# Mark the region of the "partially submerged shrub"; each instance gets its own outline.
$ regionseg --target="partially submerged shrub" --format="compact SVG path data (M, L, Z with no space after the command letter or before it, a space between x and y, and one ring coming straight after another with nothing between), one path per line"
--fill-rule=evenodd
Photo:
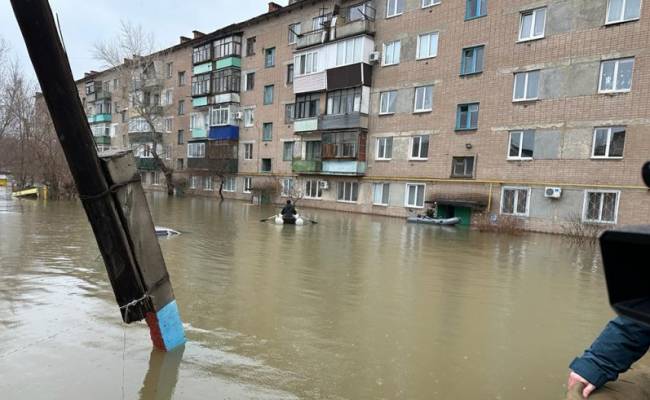
M591 246L596 245L599 235L607 228L600 224L590 223L585 223L580 215L572 214L562 225L562 234L567 236L570 242L577 245L587 245Z
M477 219L475 225L479 231L483 232L506 233L504 234L520 235L525 231L524 226L524 221L520 218L514 216L508 215L484 214Z

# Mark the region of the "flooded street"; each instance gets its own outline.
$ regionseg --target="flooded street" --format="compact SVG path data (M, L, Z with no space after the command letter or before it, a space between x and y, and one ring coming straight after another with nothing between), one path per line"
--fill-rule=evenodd
M90 227L79 202L11 201L0 187L0 391L2 399L155 399L175 397L181 399L562 399L568 363L588 345L611 316L598 251L571 247L561 238L548 235L502 236L452 228L406 224L403 220L314 210L303 210L320 223L301 227L272 225L258 222L275 211L241 202L149 196L155 223L183 231L181 236L160 240L189 340L183 352L165 355L153 351L145 323L123 325Z

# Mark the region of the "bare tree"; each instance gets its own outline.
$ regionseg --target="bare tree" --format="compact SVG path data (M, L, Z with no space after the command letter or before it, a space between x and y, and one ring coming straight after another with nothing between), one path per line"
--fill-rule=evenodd
M155 48L153 35L147 32L139 25L135 25L127 21L122 21L118 35L112 40L94 44L94 57L105 64L104 66L111 69L120 82L120 89L112 95L119 97L123 104L127 104L131 120L146 125L146 135L141 136L141 143L131 146L136 152L152 156L155 166L164 174L169 196L174 194L173 168L171 164L166 164L161 156L163 150L163 136L164 118L170 111L172 103L163 92L162 84L163 80L164 54L160 52L154 52Z

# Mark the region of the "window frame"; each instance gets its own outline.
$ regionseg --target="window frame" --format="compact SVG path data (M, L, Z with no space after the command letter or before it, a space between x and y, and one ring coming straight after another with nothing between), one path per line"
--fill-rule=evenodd
M433 31L431 32L427 32L418 34L417 38L416 57L416 61L429 59L437 57L438 53L439 45L439 31ZM421 51L420 53L421 47L420 48L421 41L423 36L427 36L429 42L427 47L430 51L431 47L431 37L435 36L436 40L435 52L432 56L430 53L426 56L422 56Z
M264 122L262 125L262 141L267 142L269 142L273 140L273 122ZM267 129L268 127L269 135L267 135L267 134Z
M275 47L272 47L264 49L264 67L266 68L270 68L275 67L276 61L276 49ZM270 61L271 63L269 65L269 54L270 56Z
M476 175L476 162L477 156L452 156L452 162L451 175L450 177L454 179L474 179ZM455 174L455 161L463 158L464 164L464 170L467 166L465 161L472 158L472 168L471 175L465 175L467 174L459 175Z
M421 86L415 87L414 102L413 114L414 113L420 113L431 112L433 109L433 89L434 85L423 85L425 86ZM422 105L424 106L426 102L426 93L427 89L430 89L431 95L431 107L429 108L417 108L418 92L419 88L420 89L426 90L425 91L423 98L423 103Z
M530 161L534 159L534 144L535 130L513 130L509 132L507 147L507 160L514 161ZM523 144L525 134L533 134L533 156L527 157L522 156L523 152ZM519 142L519 156L511 156L510 153L512 142L512 135L515 133L520 133L521 135Z
M272 171L272 158L268 158L268 157L266 158L261 158L260 167L260 171L263 173L271 173ZM264 169L264 163L267 159L268 160L269 166L270 168L267 170Z
M527 102L536 101L540 100L539 95L540 90L539 90L541 79L541 69L534 69L536 70L523 71L514 73L513 78L513 94L512 101L516 103L517 102ZM528 89L529 77L531 73L537 73L539 74L537 82L537 95L534 97L528 98ZM517 86L517 75L525 75L524 82L524 98L516 98Z
M243 108L243 113L244 127L246 128L250 127L254 127L255 123L254 114L255 108L251 107L246 107L248 108ZM250 115L250 118L247 118L247 115Z
M396 17L403 14L405 9L405 0L386 0L386 19ZM391 11L390 8L390 1L394 1L393 13L388 13ZM399 8L398 6L400 2L402 6L402 10L398 12Z
M605 25L610 25L626 23L627 22L636 21L640 19L643 5L643 0L639 0L639 16L637 17L625 19L625 10L628 0L623 0L623 4L621 10L621 19L612 21L609 20L611 4L613 0L608 0L605 18Z
M476 0L476 9L472 10L477 14L473 15L470 15L469 10L470 12L469 3L472 0L466 0L465 21L471 20L487 16L488 12L487 4L487 0ZM482 7L483 3L486 6ZM484 7L484 13L481 13L483 10Z
M430 135L418 135L409 137L409 148L408 159L414 161L424 161L428 160L430 143ZM422 158L422 143L425 136L427 139L427 156ZM418 146L418 156L416 157L413 156L413 151L416 137L419 139Z
M204 176L203 179L203 184L202 186L204 191L214 191L214 186L213 177L211 176ZM209 182L209 186L208 184L205 184Z
M611 59L605 60L601 60L600 67L598 85L598 93L601 94L626 93L631 92L632 87L633 83L634 73L634 68L636 61L635 57L627 57L623 58ZM632 70L630 78L630 87L626 89L618 89L618 73L621 62L627 63L631 61L632 65ZM615 63L613 75L614 78L613 87L611 90L602 88L603 76L604 68L606 63L613 62Z
M500 215L507 215L517 217L529 217L530 213L530 204L532 191L532 187L516 186L503 186L501 192L499 211ZM509 213L504 211L504 195L507 190L515 192L515 198L513 204L513 212ZM521 213L517 211L519 203L519 190L526 190L527 194L526 199L525 213Z
M296 142L292 140L288 141L283 141L282 144L282 160L285 161L293 161L294 147ZM288 154L287 150L289 150Z
M244 75L245 84L244 87L244 91L252 91L254 90L255 82L255 74L254 70L249 72L245 72Z
M393 136L385 136L376 138L376 143L375 160L380 161L388 161L392 160L393 144L393 140L394 142ZM380 143L382 141L384 141L383 150L384 148L383 155L379 153L381 148Z
M381 92L380 91L379 111L378 115L391 115L396 113L397 103L397 95L398 91L396 90L389 90ZM388 96L388 98L386 102L388 108L386 111L382 111L383 99L384 95ZM390 99L392 93L392 97L395 97L394 106L395 109L392 112L390 109Z
M205 158L206 144L205 142L188 142L187 147L186 154L188 159L192 158L196 159L197 158Z
M253 150L254 144L251 142L244 142L243 145L244 145L243 152L244 152L243 157L244 160L253 160Z
M426 183L412 183L410 182L405 184L404 201L404 208L413 208L424 209L426 202ZM409 204L409 187L416 187L415 200L415 204ZM422 189L422 205L417 204L418 193L420 186Z
M321 180L317 179L306 179L304 182L304 198L314 200L322 200L322 193L323 189L321 189L320 184ZM311 190L315 187L315 191ZM312 196L315 192L316 196Z
M462 103L457 105L456 122L455 131L474 131L478 130L479 123L480 109L480 102L474 102L470 103ZM467 110L465 112L467 115L467 121L469 126L464 127L460 126L461 120L461 107L467 107ZM471 110L471 106L476 106L476 126L471 126L472 119L471 117L473 112Z
M296 22L288 25L288 45L292 45L297 43L298 37L301 33L301 22ZM291 29L294 28L296 27L299 29Z
M401 40L397 39L399 40L394 40L389 42L383 43L382 62L381 66L386 66L399 65L401 60ZM387 63L386 60L386 56L388 53L387 49L392 45L392 49L391 53L393 62ZM395 55L396 51L397 53L397 58ZM395 62L395 58L397 59ZM396 50L397 47L397 51Z
M463 48L461 54L461 67L460 76L466 76L480 74L483 72L485 63L485 45L476 45ZM469 72L466 71L467 67L465 52L472 49L472 63L473 69ZM481 62L480 69L477 63L477 53L479 49L482 53L481 58Z
M242 193L243 193L247 194L252 193L252 177L244 177L243 179L244 183L242 189Z
M603 126L599 127L595 127L593 132L592 141L591 159L601 160L606 159L619 160L624 158L625 146L625 138L627 135L627 130L625 126ZM624 134L623 148L621 156L611 156L611 147L614 129L622 129ZM605 151L605 155L601 156L599 155L595 155L596 145L596 136L599 130L607 130L606 145Z
M520 23L518 37L518 42L524 42L541 39L545 38L545 31L547 20L548 8L547 6L543 6L520 12ZM522 37L524 25L524 19L528 14L532 15L531 30L531 35L527 37ZM544 10L544 19L543 30L541 35L535 35L535 27L537 22L538 14L542 10Z
M360 188L359 182L353 181L338 181L337 184L337 188L336 201L343 203L358 203ZM356 184L356 199L352 200L345 199L347 194L349 194L350 199L352 199L354 193L354 189L353 189ZM340 190L340 185L343 185L343 199L339 198ZM349 190L350 191L346 192L346 186L344 186L349 184Z
M424 9L437 5L441 4L441 0L421 0L421 8ZM425 2L429 2L429 4L425 4Z
M264 86L263 95L263 105L272 105L274 102L274 85L272 84L270 85L266 85ZM267 100L267 91L270 91L270 100Z
M620 202L621 191L617 190L609 190L589 189L585 189L583 198L582 223L601 224L616 225L618 222L618 214ZM604 201L604 194L616 194L616 201L614 209L614 221L603 221L602 217ZM599 219L595 220L591 219L587 219L588 203L589 193L596 193L600 194Z
M372 184L372 197L371 202L373 206L377 206L388 207L390 204L390 182L377 182ZM381 202L376 202L376 194L377 188L381 188ZM385 203L384 200L385 196L387 197Z

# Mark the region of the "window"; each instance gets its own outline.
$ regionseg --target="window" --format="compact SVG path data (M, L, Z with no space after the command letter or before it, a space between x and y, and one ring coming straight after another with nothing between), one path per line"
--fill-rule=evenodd
M421 7L424 8L439 4L440 4L441 0L422 0L422 2Z
M532 130L527 130L525 131L514 131L510 132L509 145L508 159L517 160L529 160L533 158L534 150L535 132Z
M245 89L246 91L250 91L254 89L255 77L255 73L253 72L248 72L250 73L246 73L245 78L246 82L245 85Z
M184 100L179 100L178 105L178 115L184 115L185 113L185 104Z
M288 141L283 143L283 161L292 161L293 159L293 154L294 142L292 141Z
M453 157L452 164L452 177L459 178L472 178L474 170L474 157Z
M616 23L639 19L640 15L641 0L609 0L608 5L606 22L607 24Z
M201 185L199 176L190 176L190 189L196 189L200 188Z
M484 46L476 46L474 47L466 48L462 50L461 71L461 75L475 74L483 71L484 51Z
M332 115L339 115L355 113L360 111L361 103L361 87L356 88L332 91L327 94L327 114Z
M284 178L282 179L281 180L281 196L284 197L288 197L292 195L293 189L293 179L291 178Z
M519 36L519 41L523 41L535 39L543 38L545 33L546 7L536 9L527 11L521 13Z
M274 66L275 64L275 48L273 47L274 48L269 48L265 49L265 68L269 68Z
M631 87L634 62L634 58L625 58L627 59L610 60L601 62L599 92L602 93L625 92L630 91Z
M311 140L305 142L305 149L306 151L305 156L305 160L310 161L320 161L322 157L322 142L320 141Z
M539 86L539 80L540 70L534 71L515 73L513 96L513 101L526 101L535 100L538 98Z
M389 202L390 184L388 183L373 183L373 204L375 205L388 206Z
M229 119L230 111L228 106L220 106L218 107L212 107L210 111L210 126L221 126L229 124Z
M186 76L185 71L181 71L179 72L178 73L178 86L184 86L186 83Z
M173 70L173 63L171 62L165 64L165 75L168 79L172 78Z
M600 223L608 223L615 224L617 221L617 215L620 192L616 191L591 191L587 190L585 193L583 208L583 222Z
M295 111L295 119L313 118L319 116L319 94L304 94L296 96Z
M232 36L216 40L213 44L214 52L214 58L218 59L230 56L241 56L241 36Z
M270 158L264 158L262 159L261 170L263 172L271 172L272 163Z
M171 117L165 117L163 120L163 128L164 132L171 132L172 130L173 118Z
M176 164L176 169L179 170L183 170L184 168L184 159L180 158L178 158Z
M291 44L295 44L297 41L298 35L302 34L301 33L301 24L299 23L293 23L295 24L290 24L288 28L288 43Z
M172 105L173 103L173 90L171 89L167 89L163 91L163 105Z
M206 191L213 191L213 180L212 176L205 176L203 182L203 189Z
M396 112L396 105L397 91L389 91L385 92L380 92L380 107L379 114L381 115L392 114Z
M318 52L311 52L309 53L302 54L294 58L294 65L297 65L297 70L296 74L297 76L308 74L315 73L319 71L318 66Z
M420 208L424 208L424 203L425 191L426 187L425 184L406 184L405 203L405 207Z
M405 0L387 0L387 7L386 16L387 18L399 15L403 13L404 11L404 6Z
M473 103L469 104L462 104L458 105L457 111L456 126L456 130L476 130L478 127L479 107L479 103Z
M253 158L253 143L244 143L244 159L247 160L252 160Z
M531 188L515 187L505 187L502 189L501 202L501 208L500 210L501 214L520 216L528 216L529 212L529 205Z
M268 85L264 87L264 93L263 104L265 105L269 105L273 103L274 93L274 85Z
M336 62L336 66L348 65L361 62L363 57L363 36L354 38L338 42L336 46L337 55Z
M400 64L401 40L397 40L391 42L385 43L383 47L383 56L382 65L386 66L391 65Z
M390 160L392 157L392 153L393 137L381 137L377 139L377 151L376 160Z
M224 178L223 183L223 191L228 192L235 192L236 190L236 178L231 176L229 176Z
M191 92L192 96L196 96L205 95L210 93L210 74L203 74L199 75L192 76L192 83Z
M323 151L322 153L325 158L356 158L358 154L359 134L354 132L323 132L322 135Z
M356 4L350 6L344 14L348 22L360 20L367 20L374 21L375 17L375 9L371 1L367 1L365 2Z
M202 129L206 128L203 117L203 114L199 113L192 113L190 116L190 129Z
M426 112L432 110L432 92L433 86L424 86L420 87L416 87L415 91L414 112Z
M194 64L205 62L211 59L211 55L210 52L211 48L211 44L209 43L195 48L194 47L193 52L192 59Z
M250 127L254 126L254 109L252 108L246 108L243 110L244 118L244 126L246 127Z
M322 15L312 18L312 31L316 31L323 30L326 24L326 22L330 20L331 15L332 14L329 13Z
M243 193L251 193L252 191L252 178L250 177L244 177Z
M219 70L213 73L212 78L212 92L216 94L221 93L226 93L239 92L241 87L241 73L239 69L229 68Z
M356 202L358 198L359 184L356 182L338 182L337 189L337 201L342 202Z
M271 141L272 139L272 130L273 124L271 123L263 123L263 136L262 140L265 141Z
M423 59L435 57L437 55L438 43L438 32L428 33L422 34L418 36L417 45L417 52L416 59Z
M294 118L295 104L286 104L285 107L285 123L288 124L292 123L294 120Z
M181 145L184 144L184 130L180 129L182 130L178 130L177 137L177 144Z
M205 156L205 143L188 143L187 150L187 157L190 158L204 158Z
M294 79L294 64L288 64L287 66L287 70L286 83L288 84L292 84Z
M305 198L316 199L320 199L322 196L322 190L320 186L320 181L316 180L309 180L305 181Z
M255 48L256 38L254 37L249 37L251 38L247 38L246 45L246 56L251 56L255 55Z
M624 127L605 127L603 128L596 128L594 132L592 152L592 158L623 158L623 153L626 131Z
M471 19L481 17L487 15L487 0L466 0L466 12L465 19Z
M414 160L421 159L428 159L429 135L423 135L421 136L415 136L411 138L411 152L409 158Z

